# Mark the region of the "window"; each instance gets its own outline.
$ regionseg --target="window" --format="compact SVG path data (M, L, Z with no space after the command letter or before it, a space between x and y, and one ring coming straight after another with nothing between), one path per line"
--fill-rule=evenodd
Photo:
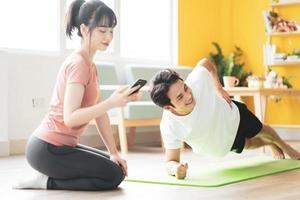
M164 63L177 64L177 58L177 0L101 0L106 4L113 9L117 16L118 24L114 31L114 39L106 51L97 53L96 56L100 60L106 59L123 65L129 62L156 63ZM1 5L0 10L0 22L2 26L0 41L0 48L5 48L44 51L54 51L62 53L68 52L79 47L81 38L74 32L72 39L67 38L64 32L63 22L67 9L73 0L13 0L15 1L4 0Z
M171 56L171 43L172 37L170 37L171 33L171 8L172 10L171 0L121 0L120 11L121 14L120 19L120 53L122 57L131 58L148 59L152 60L169 61Z
M0 47L21 49L40 50L55 51L59 50L59 39L58 26L59 18L58 20L59 12L59 0L17 0L11 1L7 0L1 3L0 12L1 30Z

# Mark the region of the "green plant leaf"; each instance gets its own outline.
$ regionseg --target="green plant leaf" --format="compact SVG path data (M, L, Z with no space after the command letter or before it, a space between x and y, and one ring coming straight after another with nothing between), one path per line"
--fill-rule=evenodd
M214 42L212 42L213 47L216 49L216 53L210 52L209 55L209 59L216 67L218 72L218 76L221 83L223 86L223 76L234 76L238 78L240 82L239 85L246 85L246 80L248 76L252 74L251 72L245 72L243 68L244 65L243 60L243 52L241 48L237 46L235 46L235 50L229 54L227 58L223 55L222 49L218 43Z

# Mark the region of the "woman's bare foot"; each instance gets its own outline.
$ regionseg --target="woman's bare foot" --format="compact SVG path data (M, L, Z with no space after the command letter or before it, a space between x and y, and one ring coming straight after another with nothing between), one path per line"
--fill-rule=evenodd
M271 144L270 146L272 153L273 158L279 160L285 159L285 156L283 150L274 144Z

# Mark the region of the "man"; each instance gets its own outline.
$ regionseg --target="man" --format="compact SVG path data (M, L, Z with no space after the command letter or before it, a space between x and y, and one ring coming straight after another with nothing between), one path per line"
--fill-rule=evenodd
M163 70L156 74L152 81L150 89L153 102L164 109L163 115L160 127L165 149L167 171L170 175L174 175L179 179L185 178L188 166L187 164L180 163L180 152L183 142L187 143L191 147L195 153L201 153L206 155L222 157L231 151L241 153L244 149L252 149L264 146L270 146L275 159L284 159L286 154L293 159L300 159L300 153L284 142L270 126L261 123L247 108L245 104L231 100L230 96L223 88L219 81L215 66L207 59L201 59L185 81L174 71L169 69Z

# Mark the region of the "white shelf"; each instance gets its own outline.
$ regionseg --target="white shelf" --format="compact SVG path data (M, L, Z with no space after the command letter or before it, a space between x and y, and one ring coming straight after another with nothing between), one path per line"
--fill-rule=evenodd
M296 4L300 5L300 1L298 0L287 0L277 3L272 3L271 6L274 7L288 6L291 5L298 5Z
M300 32L298 31L294 31L296 32L277 32L267 33L267 36L276 36L280 37L283 36L281 37L288 36L295 36L300 35Z
M300 66L300 60L298 61L288 61L276 62L267 64L268 67L281 66L296 66L296 65Z

